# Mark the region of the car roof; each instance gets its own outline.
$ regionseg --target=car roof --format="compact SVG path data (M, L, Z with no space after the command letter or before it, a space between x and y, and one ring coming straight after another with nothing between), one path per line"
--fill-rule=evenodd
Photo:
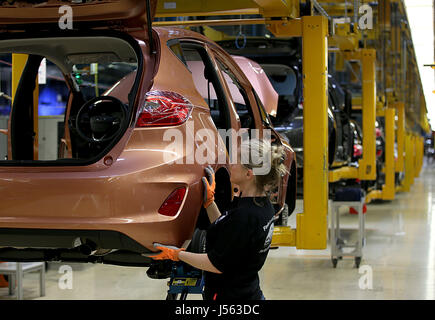
M70 16L73 24L85 22L86 28L95 27L105 27L113 29L118 26L122 28L128 27L131 28L135 27L146 28L147 22L147 2L144 0L109 0L104 1L79 3L67 2L60 0L52 0L45 2L30 0L17 0L12 2L3 0L0 4L0 24L3 28L20 30L28 28L30 23L32 30L37 29L34 25L60 24L61 18ZM149 16L153 19L157 5L157 0L149 0L150 5Z

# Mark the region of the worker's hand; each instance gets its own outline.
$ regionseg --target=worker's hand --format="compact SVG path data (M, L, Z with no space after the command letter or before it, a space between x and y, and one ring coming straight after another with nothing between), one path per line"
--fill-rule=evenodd
M215 180L215 175L214 171L211 166L209 166L204 169L207 177L203 177L202 180L204 187L204 207L207 208L214 200L215 189L216 185Z
M178 248L174 246L169 246L157 243L154 243L154 247L157 249L161 250L161 252L153 253L147 253L142 255L148 257L149 257L155 260L166 260L179 261L179 257L178 257L180 252L186 250L183 248Z

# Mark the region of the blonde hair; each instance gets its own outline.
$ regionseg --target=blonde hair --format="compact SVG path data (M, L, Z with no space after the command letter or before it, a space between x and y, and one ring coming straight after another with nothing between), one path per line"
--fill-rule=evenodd
M246 162L242 161L241 165L248 169L252 169L255 176L255 185L259 191L267 191L275 187L279 184L281 177L285 175L288 171L284 163L286 156L286 154L283 146L272 145L270 141L255 139L242 140L241 149L249 157L245 157ZM256 174L256 169L260 168L264 168L264 166L269 166L270 170L268 172ZM253 160L253 155L258 155L258 159L254 159Z

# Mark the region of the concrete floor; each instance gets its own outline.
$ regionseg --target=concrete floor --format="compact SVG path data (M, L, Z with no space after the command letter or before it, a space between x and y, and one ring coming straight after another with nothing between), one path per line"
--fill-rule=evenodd
M359 284L368 278L368 273L359 273L351 258L340 261L336 269L332 268L329 249L319 251L299 250L284 247L270 251L267 261L260 273L262 289L267 299L435 299L435 164L425 166L420 177L415 180L411 192L397 194L395 201L369 205L366 217L366 245L361 266L365 266L363 270L372 270L372 289L361 289ZM164 299L166 295L166 280L153 280L146 277L145 269L104 265L70 264L73 271L72 289L60 289L59 282L63 274L58 271L63 264L50 263L46 276L46 297L39 298L38 278L37 274L26 274L24 280L24 299ZM344 231L356 228L357 217L343 211L340 218ZM14 299L7 295L7 288L0 288L0 299ZM290 220L290 225L295 226L295 213ZM298 203L297 212L301 212L302 203ZM188 299L200 299L199 295L193 296Z

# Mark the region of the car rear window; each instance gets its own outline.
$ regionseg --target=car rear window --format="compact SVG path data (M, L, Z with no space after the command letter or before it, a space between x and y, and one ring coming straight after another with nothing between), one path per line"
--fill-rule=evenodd
M21 65L23 70L19 78L6 77L2 78L0 91L5 93L11 99L0 98L0 129L3 129L3 140L0 139L0 165L16 161L23 165L51 162L51 164L79 164L94 161L121 136L125 121L114 120L110 125L95 122L123 117L127 120L128 114L131 110L129 94L134 88L138 66L137 51L126 41L116 37L103 36L73 37L56 37L8 39L0 41L0 75L12 72L12 64ZM77 121L77 114L87 102L104 96L110 96L119 101L118 107L124 110L120 111L108 101L97 112L107 118L97 117L100 115L82 112L84 121ZM113 136L108 131L115 133L112 140L102 141L103 136ZM89 139L85 139L78 131L84 133ZM35 88L35 78L38 78L38 84ZM5 140L7 134L11 138ZM12 93L15 88L14 98Z

